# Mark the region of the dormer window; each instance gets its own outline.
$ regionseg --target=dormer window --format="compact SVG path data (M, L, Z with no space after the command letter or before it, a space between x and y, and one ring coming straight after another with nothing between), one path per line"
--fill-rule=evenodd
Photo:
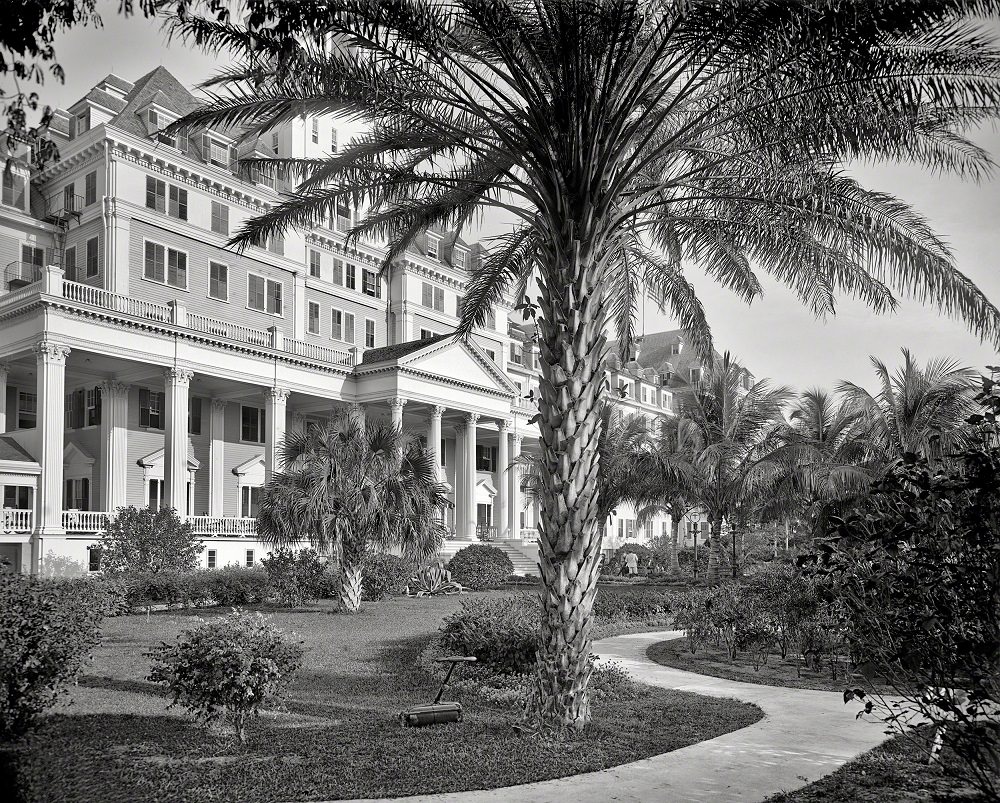
M274 155L279 155L279 134L275 131L271 136L271 144Z
M237 159L236 149L223 140L205 133L202 137L202 149L203 157L207 163L229 169L235 170Z
M452 261L454 266L461 269L465 269L467 265L467 250L456 247L453 251Z
M672 343L670 347L670 355L677 355L681 354L682 348L682 342L678 341L679 342Z
M187 142L186 135L177 134L173 135L167 135L161 131L175 120L154 109L149 109L147 113L148 125L148 130L151 137L156 142L170 146L179 150L186 150Z
M702 368L700 367L694 367L690 369L689 375L691 384L695 384L701 382L703 377Z
M438 237L428 233L427 238L426 254L429 259L438 260L439 258L439 239Z

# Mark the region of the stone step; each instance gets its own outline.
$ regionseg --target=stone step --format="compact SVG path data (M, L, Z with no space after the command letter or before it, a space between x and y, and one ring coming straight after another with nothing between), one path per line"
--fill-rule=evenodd
M514 575L538 574L537 563L537 547L521 542L498 541L484 542L478 540L456 539L451 539L444 542L439 552L440 558L444 561L448 561L460 550L470 545L483 543L500 549L508 555L514 567Z

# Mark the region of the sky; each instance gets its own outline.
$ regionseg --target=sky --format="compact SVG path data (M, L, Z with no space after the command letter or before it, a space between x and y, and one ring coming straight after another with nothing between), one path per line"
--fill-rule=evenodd
M977 369L1000 361L993 346L981 343L960 324L916 303L904 301L894 315L875 316L861 303L842 298L836 316L818 322L788 290L764 280L766 294L749 306L693 269L688 274L705 306L719 351L730 350L755 374L795 388L832 387L843 378L868 386L874 381L869 354L893 367L901 363L900 348L908 347L922 363L932 357L946 356ZM852 172L866 187L888 192L906 201L929 220L936 232L951 247L958 268L974 281L994 304L1000 305L1000 171L978 185L949 176L934 176L907 164L852 167ZM216 55L198 52L177 41L169 43L156 22L140 18L123 19L116 12L118 0L105 0L101 4L104 28L79 28L61 35L55 42L57 55L67 74L65 85L49 80L40 90L42 103L63 107L72 104L109 72L132 81L161 64L188 86L194 86L224 65ZM675 327L648 302L640 323L639 331L654 332ZM978 131L973 138L1000 162L1000 132L993 128ZM495 233L505 227L499 221L484 226L483 233Z

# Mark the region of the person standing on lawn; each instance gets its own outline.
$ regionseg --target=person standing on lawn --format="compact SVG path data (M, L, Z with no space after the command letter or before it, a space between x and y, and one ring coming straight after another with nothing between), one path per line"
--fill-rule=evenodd
M636 553L630 551L625 554L625 558L627 573L628 576L636 576L638 573L638 557Z

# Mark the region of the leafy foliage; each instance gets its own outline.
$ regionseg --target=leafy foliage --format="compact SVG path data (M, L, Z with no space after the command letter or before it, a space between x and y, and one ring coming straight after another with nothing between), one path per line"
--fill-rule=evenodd
M379 553L370 558L366 561L363 582L363 590L364 598L371 601L378 601L391 596L399 596L404 593L413 570L412 562L402 557L386 553Z
M461 593L463 589L461 585L453 580L450 571L444 568L444 564L439 561L432 564L422 566L410 580L405 589L407 595L418 597Z
M75 679L93 648L99 643L101 618L100 589L90 581L47 581L16 574L0 574L0 740L10 740L23 735L34 725L41 713L54 704L66 685Z
M534 667L538 642L538 623L542 612L537 594L519 594L502 597L482 597L464 601L460 610L445 618L441 628L440 643L447 654L475 656L479 662L498 672L513 674L526 674Z
M294 552L288 549L276 549L271 552L269 556L261 560L261 564L266 573L271 592L281 604L294 607L301 606L307 601L314 601L326 595L330 591L331 579L327 572L327 566L315 550L305 549Z
M127 574L192 571L198 564L198 558L205 545L192 531L190 524L182 521L173 509L162 507L155 511L130 506L120 509L109 523L99 543L101 550L101 569L107 574Z
M509 556L499 548L482 544L473 544L458 551L448 563L448 568L454 580L466 588L473 590L499 589L513 572L514 566Z
M153 663L149 679L167 686L173 698L171 705L181 705L202 722L228 721L241 742L245 742L249 723L266 703L275 699L283 689L291 674L301 666L303 649L299 644L290 643L262 614L236 611L222 619L203 624L183 632L175 645L164 644L150 653Z

